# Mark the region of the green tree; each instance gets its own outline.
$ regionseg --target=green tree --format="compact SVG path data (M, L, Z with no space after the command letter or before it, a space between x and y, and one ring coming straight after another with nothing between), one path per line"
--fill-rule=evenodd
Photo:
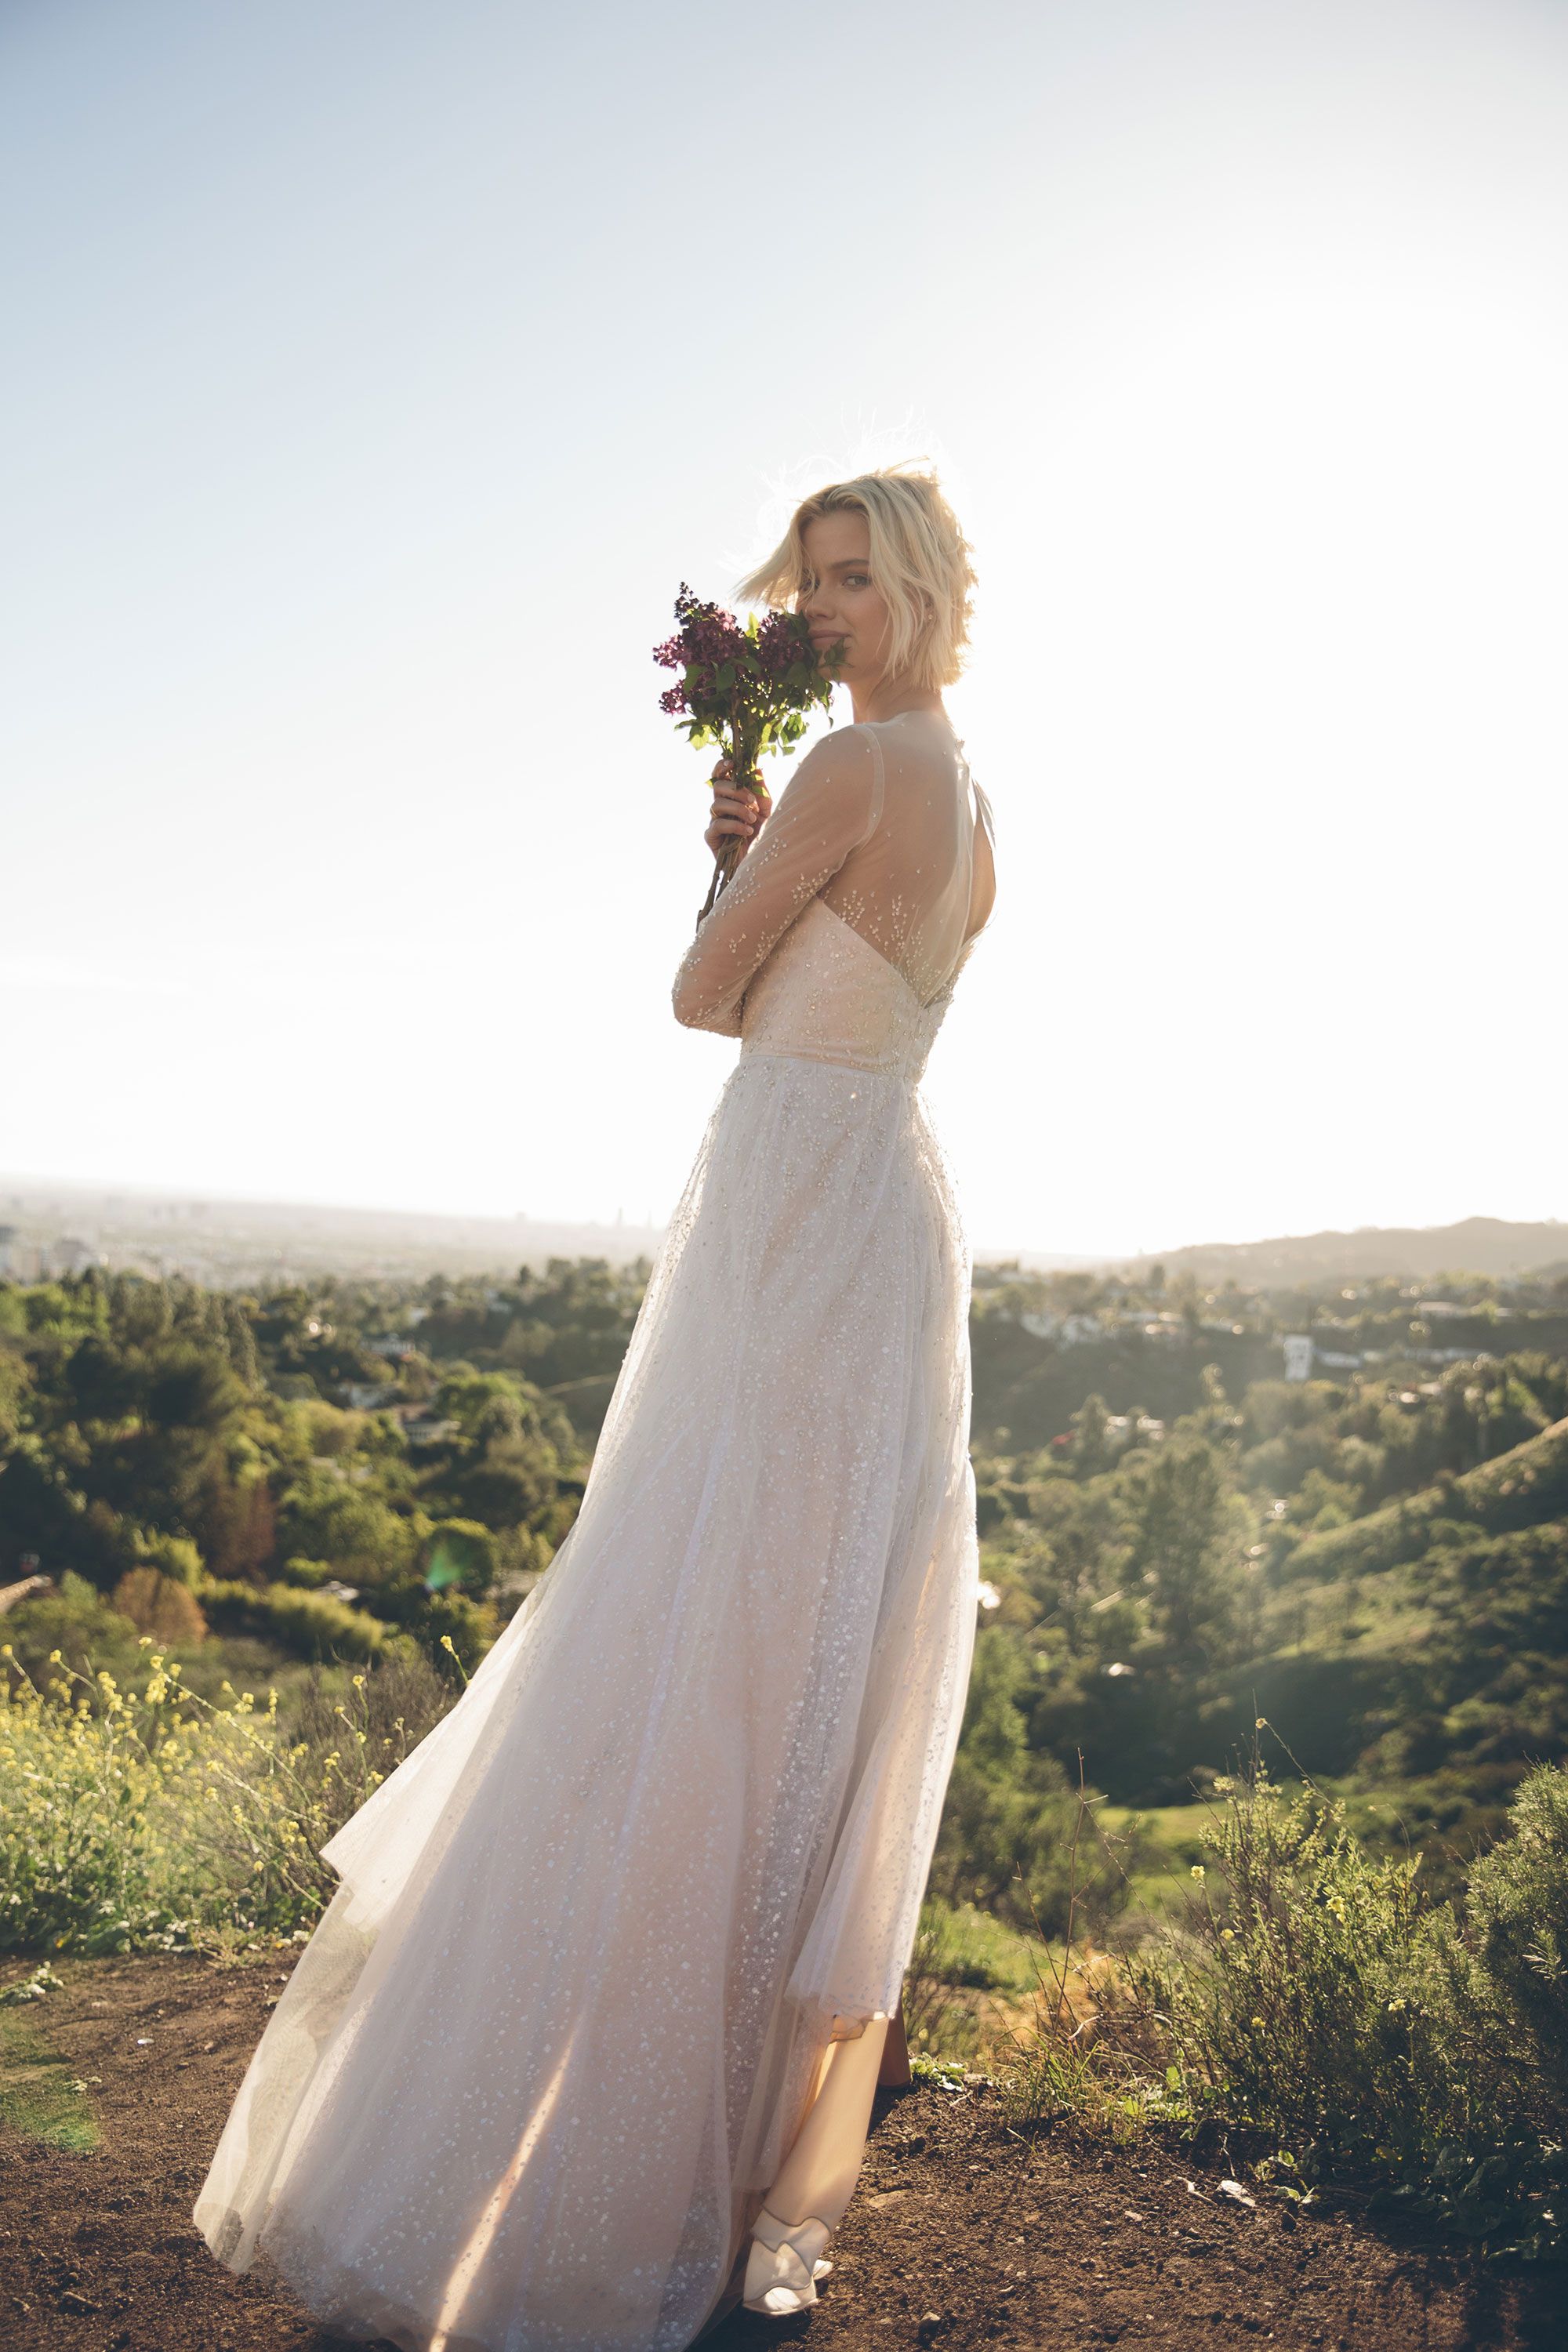
M1109 1431L1110 1412L1105 1399L1096 1391L1088 1396L1068 1422L1073 1434L1072 1456L1075 1472L1079 1478L1094 1477L1110 1467L1114 1455Z
M373 1588L405 1581L415 1576L421 1530L411 1519L395 1512L380 1496L341 1482L329 1473L315 1471L289 1489L279 1507L277 1549L284 1559L296 1555L331 1562L345 1580Z
M1230 1652L1239 1620L1244 1584L1238 1520L1221 1457L1209 1443L1171 1444L1152 1457L1133 1493L1130 1569L1145 1581L1152 1620L1175 1660L1217 1664Z
M977 1636L963 1727L950 1780L931 1874L932 1890L953 1904L971 1902L1001 1912L1026 1929L1037 1914L1047 1932L1058 1931L1066 1920L1070 1877L1068 1864L1074 1802L1059 1763L1028 1748L1025 1711L1033 1675L1028 1656L1020 1637L1010 1627L984 1627Z

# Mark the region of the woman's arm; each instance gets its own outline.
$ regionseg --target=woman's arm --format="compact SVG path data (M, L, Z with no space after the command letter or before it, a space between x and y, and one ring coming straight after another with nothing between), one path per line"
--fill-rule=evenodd
M783 933L874 828L881 811L880 749L869 732L858 727L834 730L807 753L738 870L701 924L676 974L671 995L675 1016L685 1025L738 1036L742 1031L742 1006L746 988Z

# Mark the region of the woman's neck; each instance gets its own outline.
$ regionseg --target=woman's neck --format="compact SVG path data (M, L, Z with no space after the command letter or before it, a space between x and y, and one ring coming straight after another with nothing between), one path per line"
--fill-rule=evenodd
M887 720L910 710L927 710L945 718L947 714L939 689L920 687L906 677L884 677L864 685L848 680L855 723Z

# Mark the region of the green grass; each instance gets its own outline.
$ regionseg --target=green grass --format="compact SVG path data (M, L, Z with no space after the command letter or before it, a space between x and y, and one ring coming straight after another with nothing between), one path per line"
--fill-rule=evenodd
M100 2134L87 2095L87 2085L70 2074L68 2063L54 2052L30 2016L0 2011L0 2119L21 2137L65 2152L88 2155L99 2146Z
M1175 1860L1185 1865L1200 1859L1200 1840L1212 1824L1212 1808L1199 1801L1185 1805L1147 1808L1108 1805L1095 1807L1095 1816L1113 1843L1121 1836L1139 1827L1152 1834Z
M1212 1807L1197 1801L1189 1804L1151 1808L1103 1804L1093 1807L1094 1821L1114 1853L1125 1846L1143 1857L1128 1874L1131 1913L1158 1919L1180 1909L1191 1895L1190 1868L1204 1860L1205 1834L1213 1831L1214 1816Z
M1040 1950L1039 1938L1024 1933L970 1903L953 1906L932 1896L923 1908L916 1963L921 1971L939 1976L948 1984L1017 1997L1026 1995L1037 1980L1033 1955Z
M1290 1774L1278 1783L1282 1797L1291 1800L1311 1784L1328 1800L1342 1806L1347 1826L1371 1854L1390 1857L1421 1854L1424 1888L1434 1896L1458 1893L1470 1861L1506 1829L1510 1784L1481 1791L1441 1775L1426 1780L1357 1780L1353 1776L1324 1777L1309 1785ZM1153 1924L1181 1916L1193 1893L1192 1868L1210 1861L1221 1799L1213 1807L1201 1803L1146 1809L1105 1804L1094 1808L1094 1818L1113 1848L1135 1837L1146 1857L1151 1837L1156 1844L1155 1855L1130 1873L1130 1912Z

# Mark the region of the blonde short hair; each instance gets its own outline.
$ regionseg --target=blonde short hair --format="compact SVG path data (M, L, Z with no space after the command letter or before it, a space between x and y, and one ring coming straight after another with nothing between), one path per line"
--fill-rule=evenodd
M934 473L901 464L827 486L801 501L778 548L734 589L737 600L754 606L801 605L808 574L804 535L810 523L833 511L863 512L868 525L870 573L890 613L888 672L910 675L920 686L939 688L957 681L968 641L975 578L969 547Z

